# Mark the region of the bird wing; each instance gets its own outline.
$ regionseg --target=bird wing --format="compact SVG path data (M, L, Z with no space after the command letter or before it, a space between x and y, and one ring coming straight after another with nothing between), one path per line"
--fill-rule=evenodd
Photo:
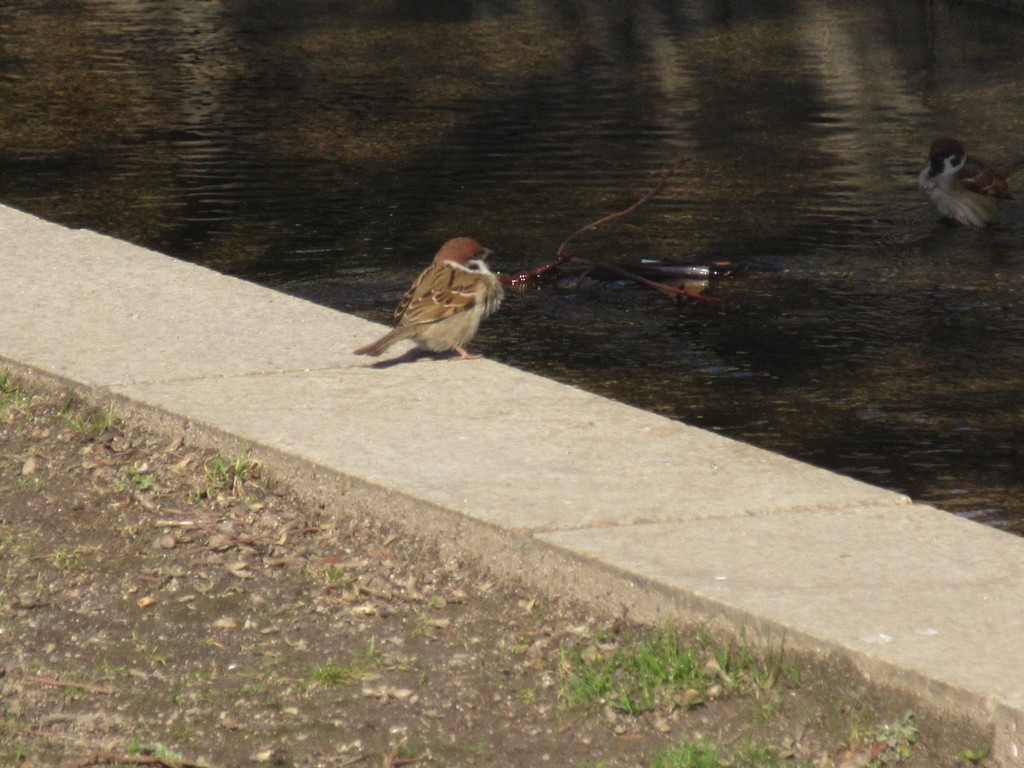
M430 265L417 279L396 308L395 315L401 327L436 322L468 309L479 301L481 276L474 272L453 268L445 263Z
M1012 198L1006 179L999 173L973 158L968 157L957 175L964 187L976 193L998 198Z

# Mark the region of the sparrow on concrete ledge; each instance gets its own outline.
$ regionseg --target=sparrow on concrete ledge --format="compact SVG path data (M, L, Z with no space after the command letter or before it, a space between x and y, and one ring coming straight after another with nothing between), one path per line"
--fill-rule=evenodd
M459 359L473 359L481 356L467 353L464 346L476 335L481 320L495 311L503 300L504 292L498 277L490 271L484 261L491 251L470 238L462 237L447 241L436 254L431 265L422 272L400 302L394 313L397 323L394 329L375 342L355 350L355 354L378 356L399 340L413 340L420 348L437 353L453 350L459 353Z
M1005 174L995 170L976 158L966 154L964 147L959 141L951 138L938 138L932 143L927 164L918 177L919 183L942 217L970 226L981 227L997 221L997 209L1000 199L1012 199L1006 179L1024 164L1024 160L1016 162Z

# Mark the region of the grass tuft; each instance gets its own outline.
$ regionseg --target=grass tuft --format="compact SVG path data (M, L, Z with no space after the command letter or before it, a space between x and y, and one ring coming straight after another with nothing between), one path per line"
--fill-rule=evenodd
M315 686L325 686L350 685L360 682L370 675L384 663L383 655L376 647L376 643L372 641L366 651L358 655L348 664L330 663L319 665L310 670L297 685L296 690L300 693L304 693Z
M72 412L67 416L68 423L71 428L94 438L102 435L110 429L117 422L112 405L106 409L92 408Z
M6 398L19 393L19 389L10 383L10 374L8 371L0 372L0 397Z
M624 647L607 647L596 645L562 651L562 698L571 707L606 705L618 711L634 716L661 706L668 699L688 690L704 690L711 681L702 669L702 654L699 648L685 648L676 631L671 629L652 634L649 638L634 642Z
M561 649L561 698L569 707L606 706L632 717L654 709L696 706L728 689L757 694L771 689L779 680L784 668L782 651L770 653L766 660L757 659L744 638L733 644L716 643L703 632L697 632L687 644L675 629L669 628L622 646L599 643L582 647Z
M646 768L813 768L814 763L810 760L795 761L792 757L782 757L775 749L762 743L756 743L751 745L723 747L700 738L692 742L684 742L656 753Z
M242 495L245 482L253 478L258 474L259 462L246 457L244 450L238 453L234 460L228 460L217 454L207 461L205 465L206 489L199 492L198 496L210 498L221 492L227 492L237 497Z

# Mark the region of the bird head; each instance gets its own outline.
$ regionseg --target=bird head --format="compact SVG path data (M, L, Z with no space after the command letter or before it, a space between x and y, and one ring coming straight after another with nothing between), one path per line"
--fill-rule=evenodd
M966 160L966 153L963 144L955 139L944 137L935 140L931 145L928 162L930 176L934 177L944 174L956 173L962 168Z
M434 263L451 262L464 265L475 259L484 259L492 252L470 237L460 237L446 241L434 257Z

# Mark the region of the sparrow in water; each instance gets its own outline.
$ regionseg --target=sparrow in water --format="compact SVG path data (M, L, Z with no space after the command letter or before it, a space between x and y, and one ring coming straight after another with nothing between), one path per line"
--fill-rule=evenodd
M481 320L495 311L503 300L504 292L498 277L490 271L484 261L491 251L470 238L462 237L447 241L436 254L431 264L419 275L394 312L397 323L393 330L375 342L355 350L355 354L378 356L399 340L412 340L420 347L432 352L457 351L460 359L473 359L481 356L467 353L464 346L476 335Z
M997 221L997 206L1001 199L1012 199L1007 182L1007 177L1017 170L1024 162L1019 160L1006 174L998 172L979 160L967 154L962 144L953 138L938 138L932 143L927 164L918 177L919 183L943 218L951 219L965 225L980 227Z

